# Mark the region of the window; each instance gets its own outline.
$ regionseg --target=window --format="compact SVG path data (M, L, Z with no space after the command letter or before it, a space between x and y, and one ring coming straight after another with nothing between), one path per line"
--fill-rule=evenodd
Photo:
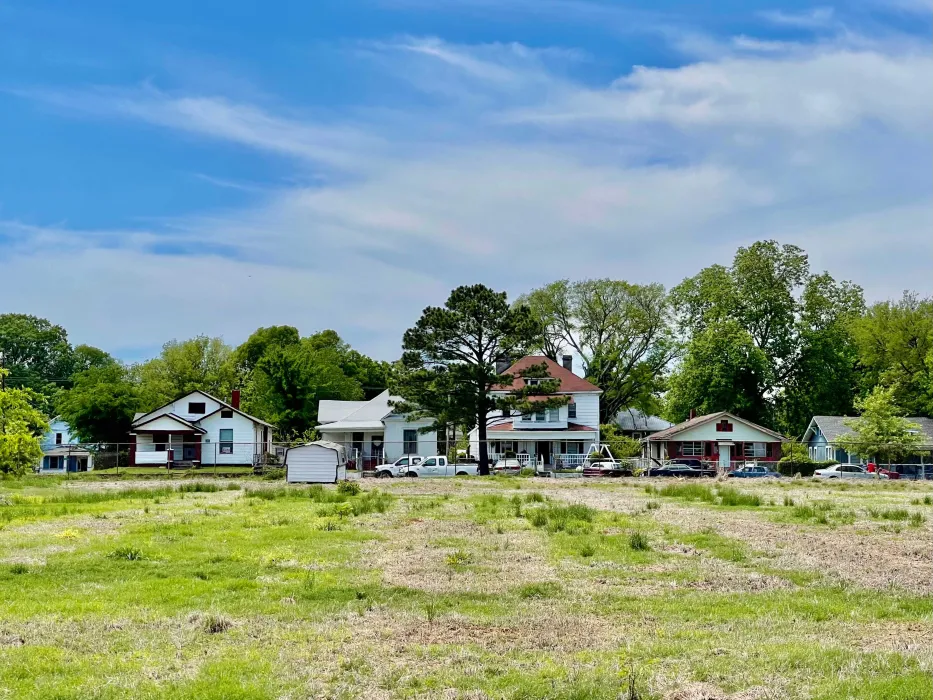
M535 422L545 422L547 419L546 410L543 410L535 412L534 417Z
M221 418L232 418L233 416L233 410L231 409L222 409L221 412Z
M219 454L233 454L233 429L220 429L219 434Z
M165 443L154 443L154 451L159 452L166 451L166 447Z
M203 402L189 402L188 407L188 414L204 414L206 411L206 404Z
M703 442L683 442L681 445L681 454L684 456L692 456L696 457L703 456Z
M548 422L555 422L559 421L559 408L548 409Z
M415 454L418 450L418 439L417 430L411 429L407 429L403 431L403 454Z
M767 444L762 442L747 443L743 443L743 456L747 458L764 458L767 454Z
M832 448L828 446L824 448L824 458L827 462L833 458L832 452Z
M577 407L574 401L568 404L568 419L577 419Z
M541 381L541 379L537 378L529 378L525 380L526 386L536 386L540 385Z
M421 464L421 466L427 467L431 467L436 466L436 459L434 458L430 458L426 460L424 460Z
M62 433L56 433L55 438L55 444L62 444L62 441L63 437Z
M724 419L716 424L716 432L733 432L733 426L728 420Z

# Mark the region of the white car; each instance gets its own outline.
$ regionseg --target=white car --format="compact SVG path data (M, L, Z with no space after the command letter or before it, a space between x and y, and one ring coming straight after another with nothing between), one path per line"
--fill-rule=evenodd
M816 470L813 475L820 478L833 479L837 478L854 479L874 479L879 477L875 474L868 472L865 467L854 464L838 464L828 468ZM881 474L881 479L887 479L887 475Z
M374 468L376 478L389 478L403 476L407 473L409 467L419 465L423 458L416 455L406 455L401 457L391 464L383 464L379 465Z
M518 458L510 457L502 457L496 461L491 470L493 474L519 474L522 468L522 464Z

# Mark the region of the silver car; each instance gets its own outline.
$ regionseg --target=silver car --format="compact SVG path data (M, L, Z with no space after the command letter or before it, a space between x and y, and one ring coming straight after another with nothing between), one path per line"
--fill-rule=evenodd
M816 470L814 476L822 478L833 479L837 478L852 479L870 479L879 478L876 474L868 472L865 467L854 464L838 464L828 468ZM887 475L881 474L880 479L888 479Z

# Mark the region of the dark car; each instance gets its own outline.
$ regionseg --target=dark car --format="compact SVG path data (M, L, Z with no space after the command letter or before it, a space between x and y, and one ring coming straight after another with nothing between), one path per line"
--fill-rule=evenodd
M757 465L740 468L727 474L728 477L741 478L782 478L781 474L772 470L765 466Z
M683 460L673 460L661 467L651 468L646 471L646 475L650 476L687 478L716 477L716 469L703 467L702 463L698 460L681 459Z

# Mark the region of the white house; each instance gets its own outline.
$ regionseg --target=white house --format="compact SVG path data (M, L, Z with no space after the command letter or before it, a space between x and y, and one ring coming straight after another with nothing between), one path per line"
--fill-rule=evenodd
M319 402L318 420L320 424L317 429L323 439L344 446L347 452L347 459L360 469L367 469L384 461L393 461L405 454L434 455L437 451L437 437L435 432L420 433L419 428L425 428L433 423L431 419L408 421L404 415L396 414L390 404L402 400L398 397L392 397L387 390L368 401L346 401L324 400Z
M728 470L746 461L775 462L781 458L781 445L785 438L778 433L727 412L719 412L695 417L644 438L645 456L658 464L670 459L697 459L703 462L716 464L721 469Z
M495 387L491 394L505 397L510 391L523 388L527 382L534 383L535 379L523 379L519 373L532 365L545 364L550 377L560 382L559 395L570 395L570 401L567 405L524 415L515 412L489 417L487 427L488 452L492 463L501 456L514 453L519 462L571 467L580 465L593 445L599 445L600 389L572 372L572 357L564 355L560 364L544 356L526 356L503 371L515 377L511 385ZM475 427L470 434L470 449L473 456L479 455L479 430Z
M130 465L202 464L207 465L257 465L272 449L272 425L239 410L239 391L234 391L230 404L201 391L194 391L148 413L140 413L135 416L130 433L131 442Z
M41 474L59 474L67 472L85 472L93 469L93 454L85 448L81 446L79 441L72 433L69 424L59 418L55 418L50 424L50 428L43 437L40 444L43 454L38 463L37 471Z

